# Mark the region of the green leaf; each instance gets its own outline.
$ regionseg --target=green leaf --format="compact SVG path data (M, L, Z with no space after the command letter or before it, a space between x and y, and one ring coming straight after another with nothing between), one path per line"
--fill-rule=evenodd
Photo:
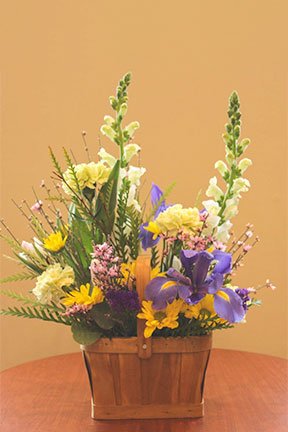
M91 329L81 323L75 322L71 325L72 334L73 332L73 337L76 342L80 344L86 345L90 345L96 341L101 337L101 333L97 330Z
M104 330L109 330L113 328L115 324L115 322L112 316L112 312L110 306L106 303L103 302L94 306L92 310L89 313L89 317L90 317L95 321L98 326Z
M96 222L100 229L107 235L111 234L113 228L115 216L115 210L117 199L117 189L119 173L120 165L119 159L115 164L111 172L107 182L103 185L98 194L96 202L96 210L95 214Z

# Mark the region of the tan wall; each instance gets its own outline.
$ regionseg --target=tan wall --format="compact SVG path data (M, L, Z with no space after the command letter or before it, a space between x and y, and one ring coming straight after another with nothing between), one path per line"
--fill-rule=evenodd
M252 252L237 277L238 284L245 287L262 283L269 277L278 285L275 293L263 291L263 306L250 312L246 325L215 335L215 346L285 356L287 345L287 284L285 278L285 253L286 241L284 227L286 211L286 101L285 26L284 1L219 1L215 2L173 1L60 1L6 1L1 27L5 35L2 75L2 215L20 239L30 239L26 223L11 202L11 196L18 202L25 198L33 200L31 186L38 188L41 179L49 179L51 168L47 148L50 144L59 155L63 145L73 150L79 161L84 156L80 131L87 130L90 148L96 155L98 132L103 116L109 112L107 99L114 89L118 78L130 69L133 74L133 84L130 91L130 119L138 119L142 126L136 140L143 148L142 162L148 170L147 184L153 180L164 187L175 179L177 184L170 201L192 204L200 188L206 189L209 178L214 174L213 163L224 156L224 147L221 136L226 118L227 99L232 89L238 89L241 99L244 124L243 134L252 138L252 144L248 156L253 158L254 164L248 175L253 187L243 199L236 227L239 232L248 221L254 224L262 240ZM78 350L77 345L72 340L69 329L54 324L10 318L2 318L2 368L9 367L32 359ZM16 270L13 263L1 258L4 276ZM26 283L22 287L31 288L34 284ZM21 290L20 284L12 287Z

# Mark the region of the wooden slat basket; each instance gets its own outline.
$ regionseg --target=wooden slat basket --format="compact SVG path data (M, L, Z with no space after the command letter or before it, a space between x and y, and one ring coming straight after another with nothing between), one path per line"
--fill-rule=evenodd
M90 383L92 398L92 418L100 419L188 418L204 416L204 406L203 395L205 376L212 343L212 335L180 338L162 338L158 337L145 339L143 333L145 323L144 320L138 320L137 337L108 339L103 338L91 345L81 345ZM138 258L136 271L137 289L140 299L143 298L144 290L150 278L150 256L143 255Z

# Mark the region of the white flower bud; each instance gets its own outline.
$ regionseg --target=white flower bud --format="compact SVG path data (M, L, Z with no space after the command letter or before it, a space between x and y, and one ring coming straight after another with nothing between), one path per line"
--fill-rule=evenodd
M104 121L106 125L111 126L112 126L112 125L114 122L114 118L109 115L105 115L104 117Z
M230 150L226 149L226 160L230 166L231 165L232 165L234 158L233 154Z
M252 161L250 159L246 158L243 159L239 162L238 167L241 171L242 175L245 172L248 167L252 165Z
M123 103L120 107L119 115L120 114L123 118L126 114L128 109L128 107L127 103Z
M228 170L227 166L223 161L219 160L215 163L215 169L217 169L222 177L223 177Z

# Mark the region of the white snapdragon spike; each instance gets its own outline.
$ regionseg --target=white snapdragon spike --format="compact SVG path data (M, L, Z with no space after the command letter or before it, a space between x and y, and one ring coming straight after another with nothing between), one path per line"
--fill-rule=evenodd
M220 208L219 204L216 201L212 200L208 200L201 202L208 213L208 216L205 221L205 225L206 225L202 232L203 232L203 234L208 236L212 234L213 230L217 227L219 223L221 218L218 215Z
M205 228L203 228L202 233L203 235L208 236L212 235L212 234L214 230L218 225L221 219L219 216L215 215L209 214L205 221Z
M139 145L130 143L132 144L127 144L124 148L124 158L127 163L129 163L132 158L136 155L138 154L141 149Z
M217 184L217 180L216 176L215 176L211 178L209 182L209 186L206 192L206 194L208 197L212 197L217 200L219 200L223 194L222 190L220 188Z
M228 170L227 166L222 160L218 160L215 164L215 170L216 168L222 177L223 177Z
M127 202L127 207L129 207L133 206L137 211L141 212L141 207L139 203L136 199L137 188L135 184L133 185L131 185L129 191Z
M112 127L106 124L104 125L102 125L100 129L101 133L106 136L112 141L114 142L116 135L115 131L112 128Z
M128 109L128 107L127 103L122 103L124 104L121 104L119 112L119 113L123 118L126 114Z
M139 122L138 121L134 121L132 122L128 125L125 127L124 132L127 132L130 137L131 138L132 138L135 132L140 126Z
M202 203L204 207L207 211L209 214L214 215L218 215L220 208L219 204L215 201L213 200L205 200L207 201L203 201Z
M235 180L233 184L232 191L234 194L239 196L241 192L246 192L248 191L250 187L250 183L248 179L242 178L240 177Z
M240 145L239 145L243 152L244 152L250 143L250 139L247 138L243 139L240 143Z
M225 155L227 163L230 165L228 166L231 166L234 160L234 157L232 152L227 148L226 149L226 155Z
M232 198L227 200L226 203L226 207L224 211L223 215L225 218L225 220L231 219L232 218L238 214L238 210L239 198L235 197Z
M110 154L102 147L99 151L98 154L102 161L102 162L106 162L110 168L113 168L117 160L114 156Z
M229 231L230 231L232 227L232 223L228 220L218 227L216 235L216 239L221 242L223 243L227 243L230 237L230 235Z
M132 185L140 186L140 179L144 174L146 171L146 169L142 167L138 167L130 166L127 175L128 179Z
M111 126L112 126L112 125L114 122L115 121L113 117L109 115L105 115L104 117L104 121L106 125Z
M248 167L252 165L252 161L248 158L245 158L243 159L239 162L238 167L241 171L241 174L243 174L246 170Z

